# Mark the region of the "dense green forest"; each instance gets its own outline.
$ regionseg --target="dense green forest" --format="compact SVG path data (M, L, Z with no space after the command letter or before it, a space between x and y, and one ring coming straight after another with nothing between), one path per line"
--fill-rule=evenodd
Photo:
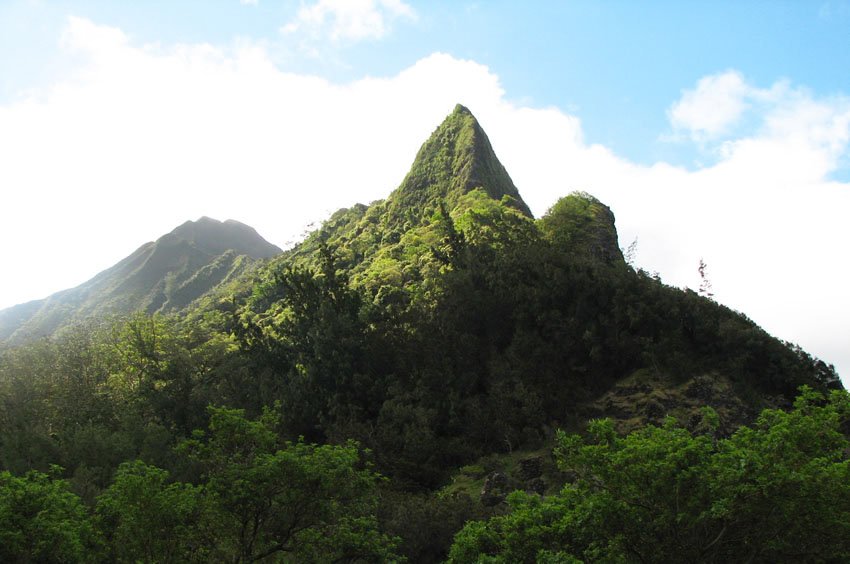
M383 201L339 211L296 247L217 286L179 313L98 317L0 353L0 560L5 562L366 561L548 562L833 561L850 559L849 401L832 367L771 336L744 316L692 291L673 288L627 262L619 248L613 213L585 192L568 195L535 221L473 115L459 105L423 146L402 185Z

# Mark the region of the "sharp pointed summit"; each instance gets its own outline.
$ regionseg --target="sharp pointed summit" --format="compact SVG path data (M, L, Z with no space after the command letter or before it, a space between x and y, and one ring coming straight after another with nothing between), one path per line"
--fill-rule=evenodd
M332 246L348 246L356 250L344 258L346 265L355 269L355 275L367 271L377 255L397 261L401 249L398 245L403 237L428 239L433 245L436 241L434 232L425 233L433 223L436 214L442 210L452 213L473 193L478 193L484 200L491 199L521 216L532 219L532 214L506 170L497 157L488 137L471 111L458 103L452 111L421 146L408 173L397 188L384 200L374 202L368 206L361 204L337 211L313 234L286 254L284 260L315 261L321 241ZM420 251L429 247L423 244Z
M401 212L425 212L430 205L442 199L450 210L461 196L475 189L482 189L491 197L498 200L506 197L510 205L531 218L531 213L504 167L498 159L486 134L477 120L467 107L458 104L420 149L409 172L399 187L388 199L388 212L397 215Z

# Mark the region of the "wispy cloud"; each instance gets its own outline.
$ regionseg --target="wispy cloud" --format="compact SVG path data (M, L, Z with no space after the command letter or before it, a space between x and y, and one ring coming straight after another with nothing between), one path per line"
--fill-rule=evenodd
M396 20L415 20L417 15L413 8L401 0L319 0L312 4L302 5L295 18L280 29L285 34L301 34L311 39L318 40L328 39L334 42L348 41L352 42L382 39L390 30Z
M841 0L837 1L828 1L821 4L818 10L818 17L822 20L840 20L850 18L850 4L845 0Z
M712 138L724 133L739 120L749 105L747 99L751 91L740 73L733 71L701 78L695 89L684 91L681 99L674 104L668 113L671 123L677 132L684 131L695 139Z
M847 130L843 116L847 100L835 99L816 101L805 88L792 86L787 80L778 80L768 88L761 88L748 82L741 73L731 70L701 78L693 89L684 90L680 99L673 104L667 112L675 139L696 141L705 147L714 148L728 154L731 144L737 143L740 139L754 136L784 139L807 137L806 143L820 144L822 149L832 153L840 152L847 141L835 132ZM742 127L745 122L750 129Z

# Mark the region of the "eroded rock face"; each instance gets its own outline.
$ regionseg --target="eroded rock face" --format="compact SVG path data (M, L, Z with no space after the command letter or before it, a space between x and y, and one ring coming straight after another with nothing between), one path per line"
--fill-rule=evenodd
M504 167L499 161L487 136L477 120L467 108L458 104L454 110L433 133L421 147L410 170L398 188L389 197L386 202L387 216L384 220L389 227L407 222L420 223L428 207L433 208L442 200L450 210L462 195L479 188L496 201L506 198L510 206L531 219L532 214Z
M663 418L666 412L665 406L658 401L651 399L644 404L643 411L644 415L651 421L655 422Z
M685 388L684 392L687 397L703 401L704 402L710 402L714 396L714 392L712 384L706 377L697 377Z
M535 455L518 460L516 466L511 469L495 470L486 475L480 494L480 503L486 507L492 507L504 502L508 494L514 491L522 491L544 495L548 484L544 478L545 470L545 460L543 456Z
M535 493L540 495L544 494L546 487L546 483L542 478L538 477L531 480L527 482L525 487L525 491L529 493Z
M669 382L660 377L634 377L620 382L608 392L587 407L587 417L608 417L613 419L620 432L629 432L647 424L661 425L667 416L672 416L693 431L697 430L703 418L701 409L707 406L712 408L718 413L720 425L717 431L719 436L730 435L739 425L752 423L757 411L746 405L734 392L728 378L715 374L703 374L681 383Z
M518 474L520 479L527 482L540 477L543 473L543 458L538 456L539 457L533 457L520 460L519 465Z
M541 228L546 237L571 254L607 264L616 263L624 263L624 257L619 247L614 214L607 206L589 194L581 192L577 192L560 199L540 221Z
M482 504L489 507L497 505L505 500L508 492L508 479L506 475L500 472L493 472L485 478L483 487L480 496L480 500Z

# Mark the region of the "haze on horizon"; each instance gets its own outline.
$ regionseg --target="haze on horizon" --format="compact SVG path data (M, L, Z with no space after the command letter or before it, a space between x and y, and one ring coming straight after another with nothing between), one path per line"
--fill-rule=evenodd
M743 312L777 337L794 342L836 366L847 385L850 374L850 297L845 288L850 268L843 258L850 240L844 217L850 208L850 78L834 71L850 63L846 37L850 6L847 2L713 8L661 2L640 8L586 3L541 3L535 10L470 3L383 0L284 2L234 0L228 3L179 2L169 10L82 0L53 3L13 0L0 7L0 181L4 198L0 220L5 277L0 285L0 309L75 286L187 220L205 216L242 221L282 248L341 206L383 198L400 183L419 146L457 102L468 106L488 133L497 154L537 218L562 195L585 189L614 211L622 248L637 240L636 264L674 286L697 288L699 260L706 261L717 301Z

